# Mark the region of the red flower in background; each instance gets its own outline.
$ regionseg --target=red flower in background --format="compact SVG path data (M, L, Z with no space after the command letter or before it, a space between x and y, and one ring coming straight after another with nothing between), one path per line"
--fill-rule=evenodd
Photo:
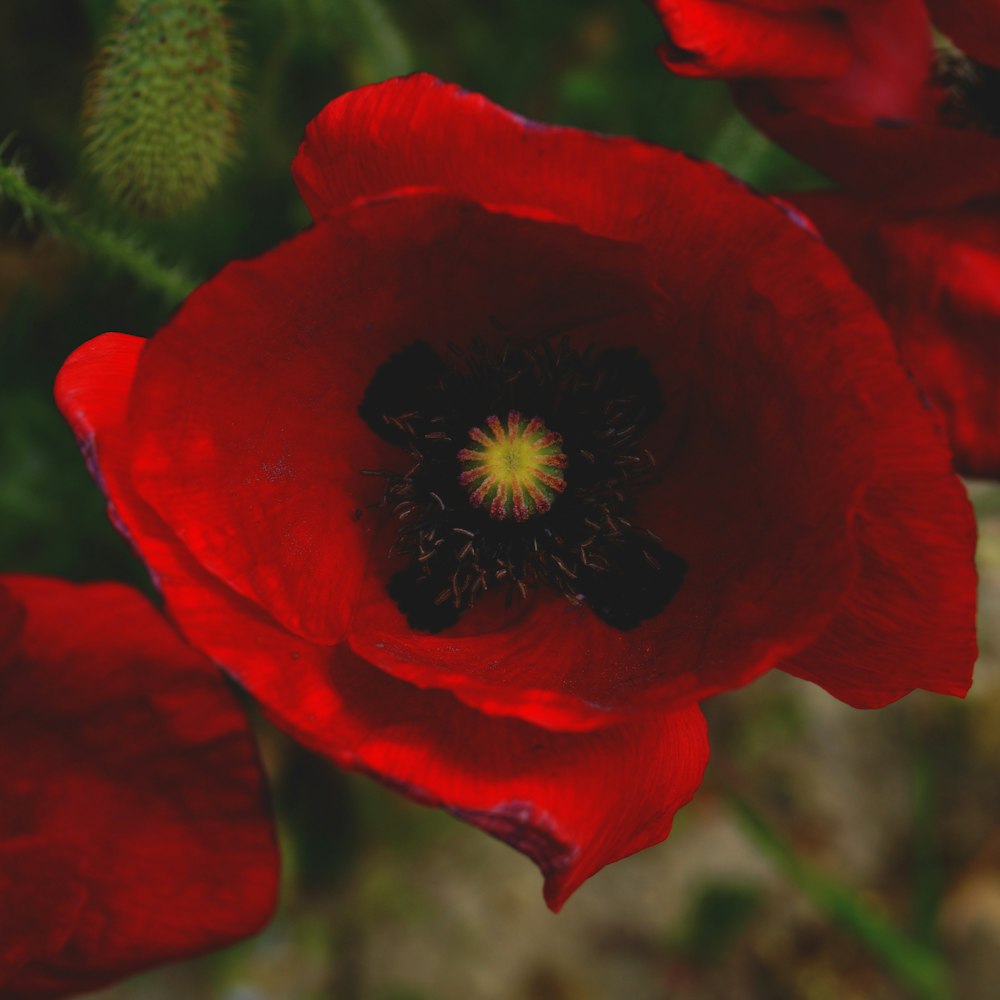
M786 196L814 221L831 247L844 257L855 278L872 296L895 333L901 356L946 426L957 469L966 475L1000 477L1000 202L967 204L939 212L894 211L882 201L857 199L843 192L819 192Z
M5 577L0 588L0 896L0 996L22 1000L63 996L91 990L155 964L221 947L260 929L275 904L278 865L274 835L254 746L240 707L218 671L179 640L146 600L119 584L76 585L37 578Z
M677 75L740 81L746 91L765 104L846 122L913 119L929 113L931 96L925 89L932 53L929 21L920 0L648 0L667 30L667 41L658 48L663 63Z
M932 57L930 23L922 3L905 0L843 4L837 16L819 2L759 3L760 10L697 0L661 0L655 4L672 40L661 49L665 63L677 73L729 78L742 111L775 140L840 183L842 191L785 196L810 216L831 246L844 257L857 281L871 294L893 330L903 360L942 417L961 473L1000 476L1000 103L1000 8L993 2L930 3L937 25L984 65L950 52ZM815 53L816 79L794 79ZM739 26L744 18L756 18L760 37L747 35ZM817 31L818 49L806 48L805 25ZM676 57L677 44L691 46L690 63ZM840 65L829 55L839 44L846 53Z
M530 855L542 868L553 909L600 866L662 839L700 781L708 751L697 701L780 666L858 705L879 706L917 687L962 695L974 660L973 521L959 481L875 314L833 256L773 205L711 167L632 141L537 125L424 75L360 90L334 101L310 127L293 170L316 225L254 261L232 264L200 289L151 341L110 333L80 348L61 371L56 393L107 492L114 516L147 562L184 634L249 688L273 719L312 748L478 825Z

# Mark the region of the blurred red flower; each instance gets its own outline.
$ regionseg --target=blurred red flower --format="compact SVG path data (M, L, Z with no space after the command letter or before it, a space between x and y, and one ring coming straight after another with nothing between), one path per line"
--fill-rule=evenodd
M219 671L181 641L142 596L119 584L76 585L40 578L3 577L0 592L0 846L0 996L19 999L60 997L90 990L150 966L226 945L261 928L275 904L278 865L274 833L254 746L241 709Z
M311 124L293 170L316 224L259 259L230 265L194 294L152 341L110 333L79 348L60 373L56 393L109 497L113 515L147 562L184 634L248 687L277 722L309 746L486 829L534 858L546 876L546 900L555 909L599 867L662 839L700 781L708 751L698 700L780 666L860 706L882 705L915 688L964 694L974 658L973 520L945 448L896 359L887 331L831 253L772 204L712 167L633 141L537 125L424 75L363 89L336 100Z
M925 86L932 56L929 22L921 0L647 0L666 28L667 40L658 48L663 63L677 75L738 80L748 95L771 107L796 110L840 122L912 119L926 114L931 108Z
M980 63L952 51L933 52L929 16L919 0L882 0L831 5L812 0L762 1L752 7L704 0L656 0L670 40L660 50L666 65L677 73L730 79L740 109L772 138L840 183L840 191L785 196L807 213L889 320L902 358L946 426L960 473L1000 477L1000 192L1000 9L994 1L930 3L936 23ZM756 25L756 36L740 29L746 17Z

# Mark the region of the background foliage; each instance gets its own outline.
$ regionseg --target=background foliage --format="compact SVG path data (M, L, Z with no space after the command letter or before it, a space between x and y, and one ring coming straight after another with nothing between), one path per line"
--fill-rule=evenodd
M948 996L952 980L963 997L994 997L1000 967L1000 802L995 610L1000 602L1000 494L977 485L982 531L984 661L967 704L916 697L877 715L854 712L790 678L774 677L708 705L715 758L708 783L667 844L610 868L586 885L557 919L541 905L540 880L528 861L446 816L414 806L361 779L340 774L259 724L281 823L286 863L283 909L267 933L226 953L161 971L101 994L110 1000L171 998L393 1000L628 997L811 998ZM532 118L646 138L715 160L758 187L779 191L823 182L744 124L720 84L673 79L654 56L660 26L639 0L245 0L227 5L238 60L239 121L235 155L204 203L187 212L150 222L111 202L82 156L84 79L115 13L115 0L5 0L0 13L0 285L0 569L85 579L118 578L151 590L141 567L105 518L103 504L50 397L54 374L71 349L106 329L153 334L188 287L234 258L256 255L309 223L288 169L306 123L334 96L352 87L419 68L457 82Z

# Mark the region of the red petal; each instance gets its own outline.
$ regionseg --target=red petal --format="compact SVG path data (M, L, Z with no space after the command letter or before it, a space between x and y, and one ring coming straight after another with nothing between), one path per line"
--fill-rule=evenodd
M734 88L739 105L756 126L795 155L819 169L852 193L882 200L888 206L916 211L955 207L977 198L995 196L1000 172L1000 139L985 132L921 123L874 126L842 125L823 118L775 107L762 86L745 83Z
M886 455L886 472L894 486L874 485L868 492L856 521L863 561L858 581L843 601L830 627L815 644L783 666L789 673L817 683L838 698L858 708L879 708L917 689L963 697L969 689L977 651L975 633L968 625L975 615L976 573L971 561L958 558L975 545L975 522L966 509L964 490L958 480L930 479L920 471L921 456L912 454ZM897 490L902 470L909 466L920 499ZM911 546L914 535L925 540L924 560L914 560Z
M936 27L951 38L964 52L978 61L1000 68L1000 0L926 0Z
M928 475L939 460L927 452L886 448L881 466L882 480L868 489L857 523L864 559L858 584L844 602L828 634L786 669L817 682L839 697L859 707L878 707L917 687L960 696L969 688L976 640L967 623L974 612L975 574L971 562L957 557L974 545L975 525L964 504L964 493L957 481ZM944 420L960 470L977 474L1000 474L1000 350L994 333L1000 314L1000 219L976 211L895 220L883 214L881 204L866 205L839 193L791 195L848 262L858 280L876 299L892 326L903 359ZM924 557L916 561L905 554L911 537L924 538ZM908 475L924 481L923 487L888 489L889 482L904 483ZM863 660L856 655L861 646L871 651ZM884 413L899 412L886 400Z
M13 645L23 624L24 612L23 608L13 600L7 589L0 582L0 664L4 663L12 652Z
M661 59L672 71L683 76L722 78L761 77L800 80L830 80L842 76L850 67L853 55L851 33L844 19L829 15L837 7L829 3L826 8L809 0L790 0L784 3L734 3L727 0L651 0L651 5L668 31L668 40L660 49Z
M936 98L928 83L932 54L930 24L921 0L836 0L752 0L748 3L729 0L650 0L667 30L668 40L659 50L664 63L676 74L734 80L751 79L765 81L770 101L800 112L845 122L872 122L880 120L932 120Z
M335 643L343 636L353 593L357 590L367 556L367 521L360 519L365 506L379 496L379 488L360 471L385 467L380 445L355 412L375 365L394 348L386 343L380 311L392 308L392 297L371 294L377 271L368 266L369 284L361 283L362 269L334 257L327 228L317 227L253 261L233 263L189 298L144 353L128 418L134 436L132 478L145 498L172 526L191 553L228 586L265 607L289 627ZM366 313L352 303L361 285L371 306ZM323 350L325 342L335 342L337 350Z
M142 597L119 584L72 585L57 581L14 577L4 581L26 611L24 628L0 671L0 772L0 893L5 901L0 923L0 994L18 998L55 997L91 989L154 964L220 947L259 929L276 903L277 854L255 750L242 712L217 670L181 642Z
M543 871L546 901L556 911L580 884L605 865L663 840L669 833L675 812L689 800L700 783L709 752L704 721L697 706L668 713L649 712L635 722L590 733L556 733L512 719L490 718L468 708L445 692L420 690L392 679L345 650L324 659L302 644L296 665L330 671L337 697L332 701L314 702L309 718L294 704L295 719L278 714L277 719L304 742L348 767L365 771L426 804L440 806L526 853ZM273 696L266 699L280 713L282 708ZM257 656L248 642L245 656Z
M538 864L546 878L545 895L550 908L557 910L580 884L605 865L665 839L676 811L690 799L700 782L709 753L704 721L697 706L669 713L648 712L633 721L586 734L558 734L514 720L485 718L442 692L423 692L387 678L347 653L338 666L337 686L357 733L355 746L343 749L343 735L310 740L317 746L393 783L401 784L410 794L439 805L521 850ZM328 733L340 733L339 725L329 725Z
M844 0L834 5L808 0L759 0L750 6L712 0L654 0L666 28L680 49L664 46L663 57L674 72L730 80L740 108L754 124L778 143L849 189L913 208L957 205L976 197L995 194L1000 167L1000 140L983 132L946 127L939 121L944 92L928 79L933 56L927 15L920 0L889 0L877 4ZM947 16L966 40L974 35L996 64L1000 48L990 36L1000 30L1000 8L995 4L941 1L939 20ZM847 38L852 54L850 68L827 81L838 47ZM805 44L811 31L818 35Z
M816 221L830 245L845 259L858 282L870 293L890 324L903 360L933 404L946 428L959 472L975 476L1000 477L1000 343L995 333L1000 320L1000 212L979 207L921 216L892 216L878 203L866 203L843 194L792 195L794 201Z

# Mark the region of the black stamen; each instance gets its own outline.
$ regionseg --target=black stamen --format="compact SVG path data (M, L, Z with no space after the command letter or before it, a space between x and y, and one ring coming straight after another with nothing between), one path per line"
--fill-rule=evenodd
M475 341L468 349L449 348L457 360L447 364L425 343L417 343L397 353L377 370L358 411L375 433L407 450L414 460L407 472L365 471L386 478L383 503L398 520L390 553L410 561L388 583L388 592L413 628L437 633L450 626L484 593L496 586L506 591L506 604L543 584L558 590L574 605L586 604L607 624L628 630L661 611L681 586L687 564L631 522L634 493L656 479L655 458L637 439L664 409L659 384L645 360L633 349L572 351L566 343L523 348L509 343L498 353ZM507 420L511 427L541 427L558 445L560 466L549 468L566 478L546 500L521 509L520 519L511 518L509 508L494 507L471 495L483 479L469 474L470 452L458 457L476 427L482 447L506 446L502 437L485 438L481 430ZM538 485L526 479L520 490Z
M421 341L417 341L396 353L378 368L358 408L358 413L375 433L391 443L405 445L412 436L410 420L416 419L425 408L427 388L435 383L446 370L442 361L429 345Z
M955 51L943 51L938 53L933 75L937 83L945 89L945 96L941 109L941 115L946 124L958 128L977 129L1000 137L1000 69L979 63Z
M681 588L687 568L686 561L652 541L633 535L620 544L603 571L597 572L590 566L582 567L578 580L578 589L596 615L608 624L623 631L635 628L643 621L658 615Z

